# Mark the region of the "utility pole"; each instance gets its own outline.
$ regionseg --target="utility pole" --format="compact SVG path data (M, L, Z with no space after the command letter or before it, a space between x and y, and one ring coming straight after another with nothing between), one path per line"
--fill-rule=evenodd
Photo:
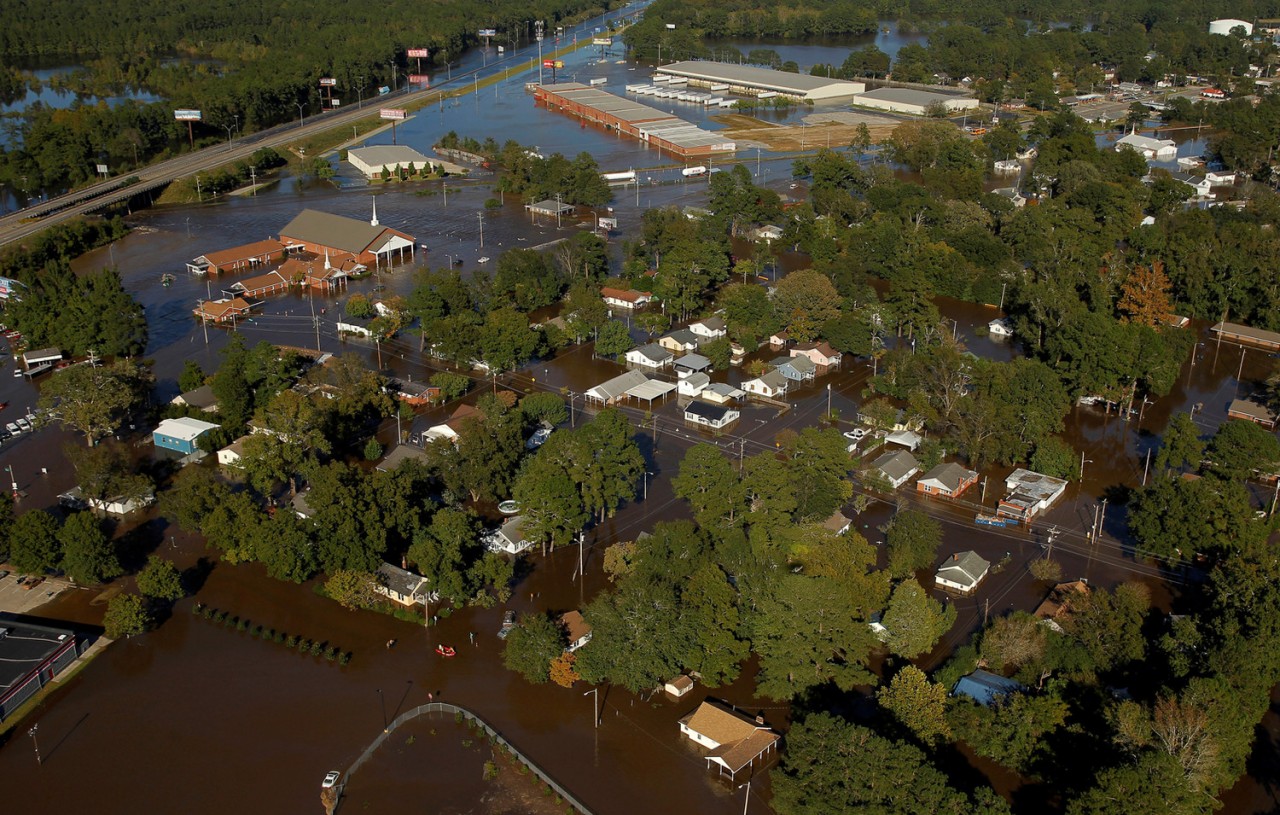
M32 738L36 758L39 765L42 765L42 758L38 746L37 733L39 724L37 723L32 725L27 734Z
M543 84L543 67L542 52L543 30L543 21L539 20L535 22L535 28L538 51L538 61L539 85Z
M598 730L599 718L598 695L598 688L594 688L591 690L583 693L584 696L589 695L593 695L593 719L594 725Z
M1101 509L1097 529L1095 533L1095 544L1100 534L1105 522L1105 515L1107 500L1104 496L1101 502Z
M1052 555L1052 551L1058 531L1055 526L1051 526L1047 533L1048 537L1048 542L1046 555L1046 559L1050 559Z
M251 181L251 195L256 198L256 168L254 165L250 165Z
M1147 453L1142 483L1142 486L1146 487L1151 457L1151 449L1149 448ZM1280 484L1280 480L1278 480L1278 484Z
M479 224L479 248L483 250L484 244L483 221L483 212L479 212L477 213Z

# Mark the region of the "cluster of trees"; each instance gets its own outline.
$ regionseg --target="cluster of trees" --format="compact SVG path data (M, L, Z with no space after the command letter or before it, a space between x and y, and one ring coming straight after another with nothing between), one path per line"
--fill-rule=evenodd
M458 2L425 11L404 0L353 15L323 0L301 0L285 10L245 9L238 3L219 0L197 10L148 1L139 5L108 1L85 13L17 8L0 35L0 61L8 65L25 58L62 59L85 66L68 84L78 91L106 95L143 87L167 100L159 103L78 104L65 111L35 105L19 122L13 148L0 153L0 182L20 190L19 178L27 176L27 189L51 188L91 180L96 162L130 168L187 149L187 127L172 116L174 106L201 109L205 119L197 127L197 146L225 139L224 126L256 131L297 117L297 103L312 111L319 108L318 77L334 77L345 98L354 99L407 73L406 47L428 47L435 65L443 65L478 41L476 30L494 26L515 38L524 35L530 20L563 21L583 18L606 7L593 0L547 0L534 5L503 0L493 3ZM174 52L190 59L172 60Z
M92 447L101 439L114 434L131 415L135 415L148 400L155 380L148 364L120 358L108 363L81 363L54 373L41 390L39 404L62 424L85 434L88 445ZM120 458L121 471L128 468Z
M471 137L461 137L451 130L436 143L437 148L462 150L481 156L489 163L501 165L505 171L498 183L497 189L522 196L529 202L556 198L569 205L602 206L612 199L612 192L607 182L602 178L598 164L589 153L583 152L571 161L558 152L547 158L511 139L500 146L492 136L481 142Z
M42 509L30 510L12 519L12 502L4 503L9 544L9 561L20 572L37 575L56 570L65 572L73 581L92 585L123 574L116 545L95 515L87 511L73 512L64 519Z

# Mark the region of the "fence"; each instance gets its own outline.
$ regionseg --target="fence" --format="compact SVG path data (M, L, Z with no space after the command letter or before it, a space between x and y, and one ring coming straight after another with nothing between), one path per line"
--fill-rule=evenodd
M481 728L497 746L505 749L566 802L584 815L592 815L591 811L557 782L535 762L523 754L495 729L471 711L449 703L433 702L416 707L400 715L372 742L345 772L344 785L398 727L424 714L433 713L443 713L462 717L473 722Z

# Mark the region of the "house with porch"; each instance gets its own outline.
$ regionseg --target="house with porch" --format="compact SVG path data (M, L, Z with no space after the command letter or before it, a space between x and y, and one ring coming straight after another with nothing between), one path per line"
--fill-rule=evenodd
M689 353L675 360L674 367L678 377L682 378L687 377L695 373L704 373L713 367L711 361L706 357L700 354L694 353Z
M801 383L813 381L816 374L816 366L806 357L781 357L774 359L771 363L776 371L792 382Z
M372 583L373 591L402 605L409 607L425 602L431 594L427 587L429 582L426 578L383 561L376 571Z
M953 462L945 462L936 466L922 476L916 483L917 491L927 495L949 498L956 498L977 483L980 474Z
M505 553L515 555L523 552L532 546L532 542L526 539L523 532L524 516L517 515L510 518L502 526L495 530L491 530L482 537L481 542L489 551Z
M680 732L694 742L710 751L704 757L708 764L716 764L723 775L726 771L731 778L744 769L752 768L776 750L780 736L765 725L762 716L752 717L710 701L704 701L699 707L679 720Z
M652 295L647 292L643 292L633 289L624 290L611 287L601 287L601 296L605 304L611 308L627 310L632 310L642 307L652 301Z
M684 409L684 421L714 429L720 429L738 420L741 411L723 406L701 401L692 401Z
M935 573L935 581L937 585L966 595L973 592L989 572L990 563L971 550L965 552L954 554L939 567Z
M651 343L632 349L625 354L625 359L627 363L645 368L656 369L664 368L672 364L674 356L669 350L656 343Z
M723 337L727 336L727 327L723 319L717 316L713 316L690 324L688 329L696 335L706 341L714 340Z
M681 354L695 351L699 346L699 336L687 329L678 329L659 338L658 343L661 347L675 354Z
M747 380L742 383L742 389L748 394L774 399L779 399L785 396L790 386L790 381L781 373L775 370L771 370L754 379Z

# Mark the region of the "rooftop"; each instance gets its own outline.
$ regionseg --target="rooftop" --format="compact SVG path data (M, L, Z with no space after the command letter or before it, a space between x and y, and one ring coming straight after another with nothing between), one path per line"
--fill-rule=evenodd
M348 156L356 158L368 166L378 167L412 163L417 164L430 164L431 160L411 147L400 145L375 145L348 150Z
M182 417L174 419L164 419L154 430L155 434L187 441L193 441L204 433L218 428L220 425L187 417Z
M72 631L8 620L0 620L0 698L4 696L75 635Z
M329 247L353 254L359 254L371 246L389 228L363 221L309 209L305 209L280 231L281 240L291 239Z
M713 82L719 82L800 96L852 96L865 90L864 83L787 72L756 66L705 61L683 61L660 66L655 73Z
M1020 691L1024 689L1022 685L1014 680L980 669L958 680L953 690L953 696L966 696L985 706L991 704L997 697Z
M1066 481L1018 467L1006 479L1007 487L1020 493L1041 500L1050 499L1066 487Z
M962 93L950 93L930 91L899 87L882 87L858 94L855 103L859 100L868 98L878 100L923 106L957 100L973 100L970 95Z
M700 401L692 401L685 408L685 414L699 417L712 422L718 422L724 419L731 410L722 406Z

